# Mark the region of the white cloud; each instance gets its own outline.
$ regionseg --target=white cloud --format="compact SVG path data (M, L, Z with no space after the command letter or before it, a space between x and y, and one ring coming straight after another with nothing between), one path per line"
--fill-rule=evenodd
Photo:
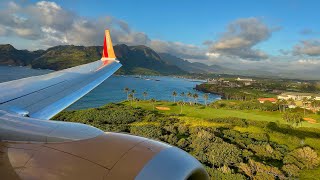
M308 65L318 65L319 64L320 66L320 59L301 59L297 61L299 63L297 64Z
M171 42L159 40L151 40L149 44L146 45L148 45L156 51L158 52L162 52L169 53L178 57L186 59L195 59L200 60L207 59L206 52L206 50L194 45L181 43L182 42Z
M208 52L207 51L206 56L214 58L216 58L220 57L220 54L218 53L212 53Z
M236 57L244 59L253 60L258 60L265 59L269 56L260 50L254 48L254 46L268 39L271 35L274 29L270 28L259 19L257 18L244 18L233 21L229 24L226 31L222 35L216 42L206 41L211 43L207 43L210 47L211 52L218 53L223 54L221 55Z
M320 40L315 40L311 39L313 40L306 40L302 41L297 45L295 46L293 52L295 53L293 54L300 55L316 56L320 56Z

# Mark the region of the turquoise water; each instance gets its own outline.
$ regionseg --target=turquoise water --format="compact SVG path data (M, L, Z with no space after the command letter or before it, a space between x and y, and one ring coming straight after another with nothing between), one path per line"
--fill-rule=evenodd
M148 94L147 99L154 98L157 100L164 100L173 101L172 91L175 91L179 94L182 92L198 93L199 97L198 102L203 103L203 93L197 91L193 89L196 84L200 84L201 82L192 81L192 80L170 77L158 76L150 76L146 77L138 78L134 76L112 76L92 91L75 103L68 108L70 110L91 108L98 107L107 103L114 102L119 102L127 99L126 91L125 93L123 88L127 87L136 91L135 96L140 99L144 99L142 94L145 90ZM0 82L12 80L30 76L45 74L51 72L47 70L36 70L28 68L22 67L10 67L0 66ZM221 98L220 96L211 94L209 94L209 98L208 102L211 102ZM176 97L176 100L183 100L179 95ZM187 96L183 98L187 101Z

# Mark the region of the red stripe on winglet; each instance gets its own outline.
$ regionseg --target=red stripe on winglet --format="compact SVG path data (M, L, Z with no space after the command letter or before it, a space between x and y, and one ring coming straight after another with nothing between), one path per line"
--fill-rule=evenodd
M108 58L108 54L107 47L106 36L104 39L104 50L103 48L104 52L104 57Z

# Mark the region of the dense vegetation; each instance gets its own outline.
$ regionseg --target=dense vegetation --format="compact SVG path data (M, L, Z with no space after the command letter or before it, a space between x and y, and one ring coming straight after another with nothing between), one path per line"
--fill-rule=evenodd
M64 111L53 118L65 121L78 122L92 125L106 131L125 132L133 134L163 141L179 147L196 157L207 169L212 179L285 179L298 177L302 179L312 179L320 176L319 161L320 145L320 134L317 129L301 127L296 129L290 125L276 122L251 120L237 117L232 117L232 113L227 117L218 117L206 112L215 112L214 108L197 105L186 105L181 115L180 107L175 103L143 101L139 102L134 102L133 106L129 105L133 102L126 102L118 104L109 104L99 108L74 111ZM158 106L164 105L171 108L169 112L152 111L154 103ZM204 116L200 114L202 111L207 113ZM194 115L188 112L199 113Z
M252 87L232 87L219 85L208 84L204 83L196 86L196 89L207 93L212 93L221 95L223 99L230 100L239 100L244 101L256 99L260 97L274 97L277 95L269 91L268 89L263 89Z
M221 95L223 99L230 100L239 100L244 101L256 99L262 97L275 97L282 92L288 91L293 92L299 92L320 93L320 83L312 81L308 82L307 81L303 82L291 80L280 80L262 79L258 79L254 82L249 85L245 85L242 83L235 80L235 78L225 78L228 80L227 83L221 82L215 83L217 84L212 84L204 83L196 86L196 89L208 93L212 93Z

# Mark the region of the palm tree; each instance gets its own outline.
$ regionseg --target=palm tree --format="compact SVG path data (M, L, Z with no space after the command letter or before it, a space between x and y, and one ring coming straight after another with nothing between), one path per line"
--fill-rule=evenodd
M280 100L278 100L276 104L278 105L278 109L281 114L281 106L282 104Z
M291 105L295 105L295 100L293 98L289 98L288 101L289 104Z
M127 96L127 100L129 100L129 95L128 97L130 89L127 87L125 88L124 89L125 93L126 91Z
M172 95L174 99L174 104L175 102L175 97L177 96L177 92L175 90L174 92L173 90Z
M192 96L192 94L193 93L189 92L187 94L189 101L190 106L191 104L191 100L190 100Z
M305 96L302 100L303 105L304 109L304 117L306 114L306 105L308 102L307 96L306 98Z
M132 88L131 92L133 96L133 101L135 98L135 92L137 92L133 89Z
M143 91L144 100L146 100L146 96L149 94L145 91L144 93Z
M153 111L154 109L154 103L157 101L153 98L150 100L153 106Z
M312 96L311 99L311 104L313 108L314 113L316 114L316 109L317 101L315 96Z
M193 93L193 96L195 104L197 104L197 100L199 96L198 95L196 92L194 95Z
M183 92L181 92L180 95L182 98L183 104L184 102L185 93Z
M303 119L302 115L299 113L295 113L294 116L294 121L296 124L297 127L300 123L300 126Z
M128 97L131 101L131 105L132 107L133 95L131 92L128 96Z
M207 106L207 101L209 97L209 95L207 93L203 95L203 97L205 101L205 106Z
M320 104L320 101L315 99L314 102L315 100L314 104L315 112L316 113Z
M178 101L178 105L180 105L180 114L182 114L182 107L184 103L182 101Z
M285 112L286 106L288 102L286 101L288 100L283 99L282 98L281 103L283 107L283 112Z

